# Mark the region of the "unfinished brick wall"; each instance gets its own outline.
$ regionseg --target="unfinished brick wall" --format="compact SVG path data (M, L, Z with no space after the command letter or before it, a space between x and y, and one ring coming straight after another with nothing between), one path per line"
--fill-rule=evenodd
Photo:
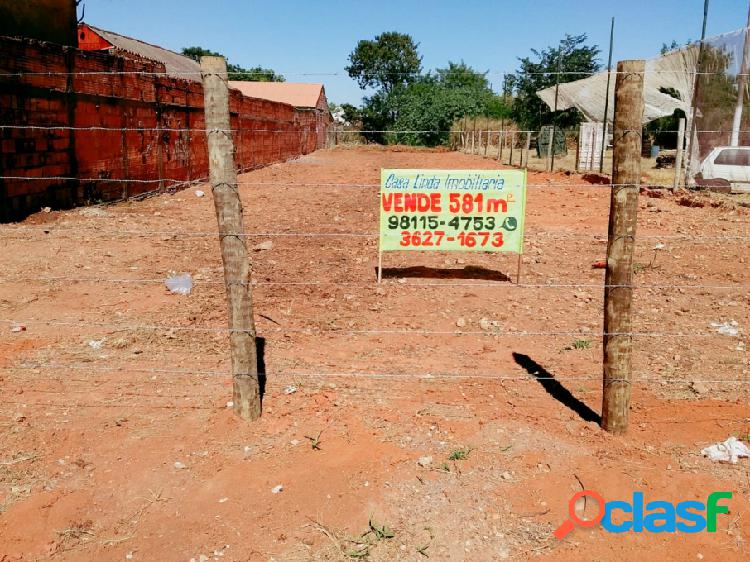
M72 127L76 129L0 129L0 178L0 221L17 220L45 206L64 208L92 202L115 200L208 177L208 164L203 112L203 93L201 83L152 74L165 72L162 64L150 61L126 59L103 52L84 51L36 41L0 37L0 124L47 127ZM287 104L245 97L234 89L229 93L232 129L242 129L234 134L237 167L248 170L309 153L323 146L328 122L319 112L298 110ZM142 129L146 130L79 130L96 127L110 129ZM72 178L76 179L37 179L32 178Z

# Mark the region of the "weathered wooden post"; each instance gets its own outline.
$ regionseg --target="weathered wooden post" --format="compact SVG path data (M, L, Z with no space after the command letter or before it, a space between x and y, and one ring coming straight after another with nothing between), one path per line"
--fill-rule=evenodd
M526 131L526 139L523 159L524 161L524 168L528 168L529 157L531 141L531 131Z
M632 374L632 328L631 317L633 262L641 169L642 119L644 108L643 91L645 60L631 60L618 63L615 93L615 109L613 133L613 173L608 234L607 263L605 282L603 356L603 397L601 426L607 431L616 434L625 433L628 427Z
M235 413L246 420L254 420L261 416L260 384L257 369L256 331L254 322L249 258L242 223L242 208L239 192L234 158L229 111L229 97L226 62L222 57L205 56L201 58L201 70L204 90L205 110L205 121L209 158L209 177L212 188L218 227L229 313L231 363L233 378L233 408Z
M675 161L675 172L673 189L677 190L680 186L682 169L685 135L686 119L682 117L679 121L676 156Z

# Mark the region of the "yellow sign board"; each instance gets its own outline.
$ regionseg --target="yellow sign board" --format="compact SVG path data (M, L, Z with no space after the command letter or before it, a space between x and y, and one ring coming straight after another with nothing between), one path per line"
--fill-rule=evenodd
M380 251L431 251L494 252L510 252L523 253L526 183L526 170L414 170L382 169L381 174L380 215Z

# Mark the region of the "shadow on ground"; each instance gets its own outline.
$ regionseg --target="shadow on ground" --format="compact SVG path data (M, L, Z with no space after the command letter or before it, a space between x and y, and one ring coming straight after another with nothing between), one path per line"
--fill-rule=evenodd
M547 393L554 398L580 416L584 421L600 423L602 417L583 402L577 398L566 388L547 370L528 356L520 353L513 352L513 357L517 364L527 371L530 375L534 376Z
M256 361L259 384L259 389L261 401L263 400L265 394L267 381L265 357L266 339L262 337L256 337Z
M423 266L411 266L413 267L393 268L383 268L382 273L383 278L416 278L439 279L478 280L510 282L510 277L502 272L481 267L475 266L467 266L463 268L439 268Z

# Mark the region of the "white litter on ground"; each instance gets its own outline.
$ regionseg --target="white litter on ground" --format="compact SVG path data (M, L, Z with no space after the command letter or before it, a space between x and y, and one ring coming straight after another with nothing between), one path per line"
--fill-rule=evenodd
M165 283L170 292L174 294L185 295L190 295L193 286L192 277L189 273L178 274L174 272L170 272L169 276L166 280Z
M733 464L737 463L739 458L750 457L750 449L744 443L732 435L726 441L712 445L706 448L702 449L701 453L712 461L721 462L729 462Z
M709 325L713 328L720 334L729 336L734 337L738 336L740 331L738 327L738 323L733 320L732 321L721 323L713 322Z

